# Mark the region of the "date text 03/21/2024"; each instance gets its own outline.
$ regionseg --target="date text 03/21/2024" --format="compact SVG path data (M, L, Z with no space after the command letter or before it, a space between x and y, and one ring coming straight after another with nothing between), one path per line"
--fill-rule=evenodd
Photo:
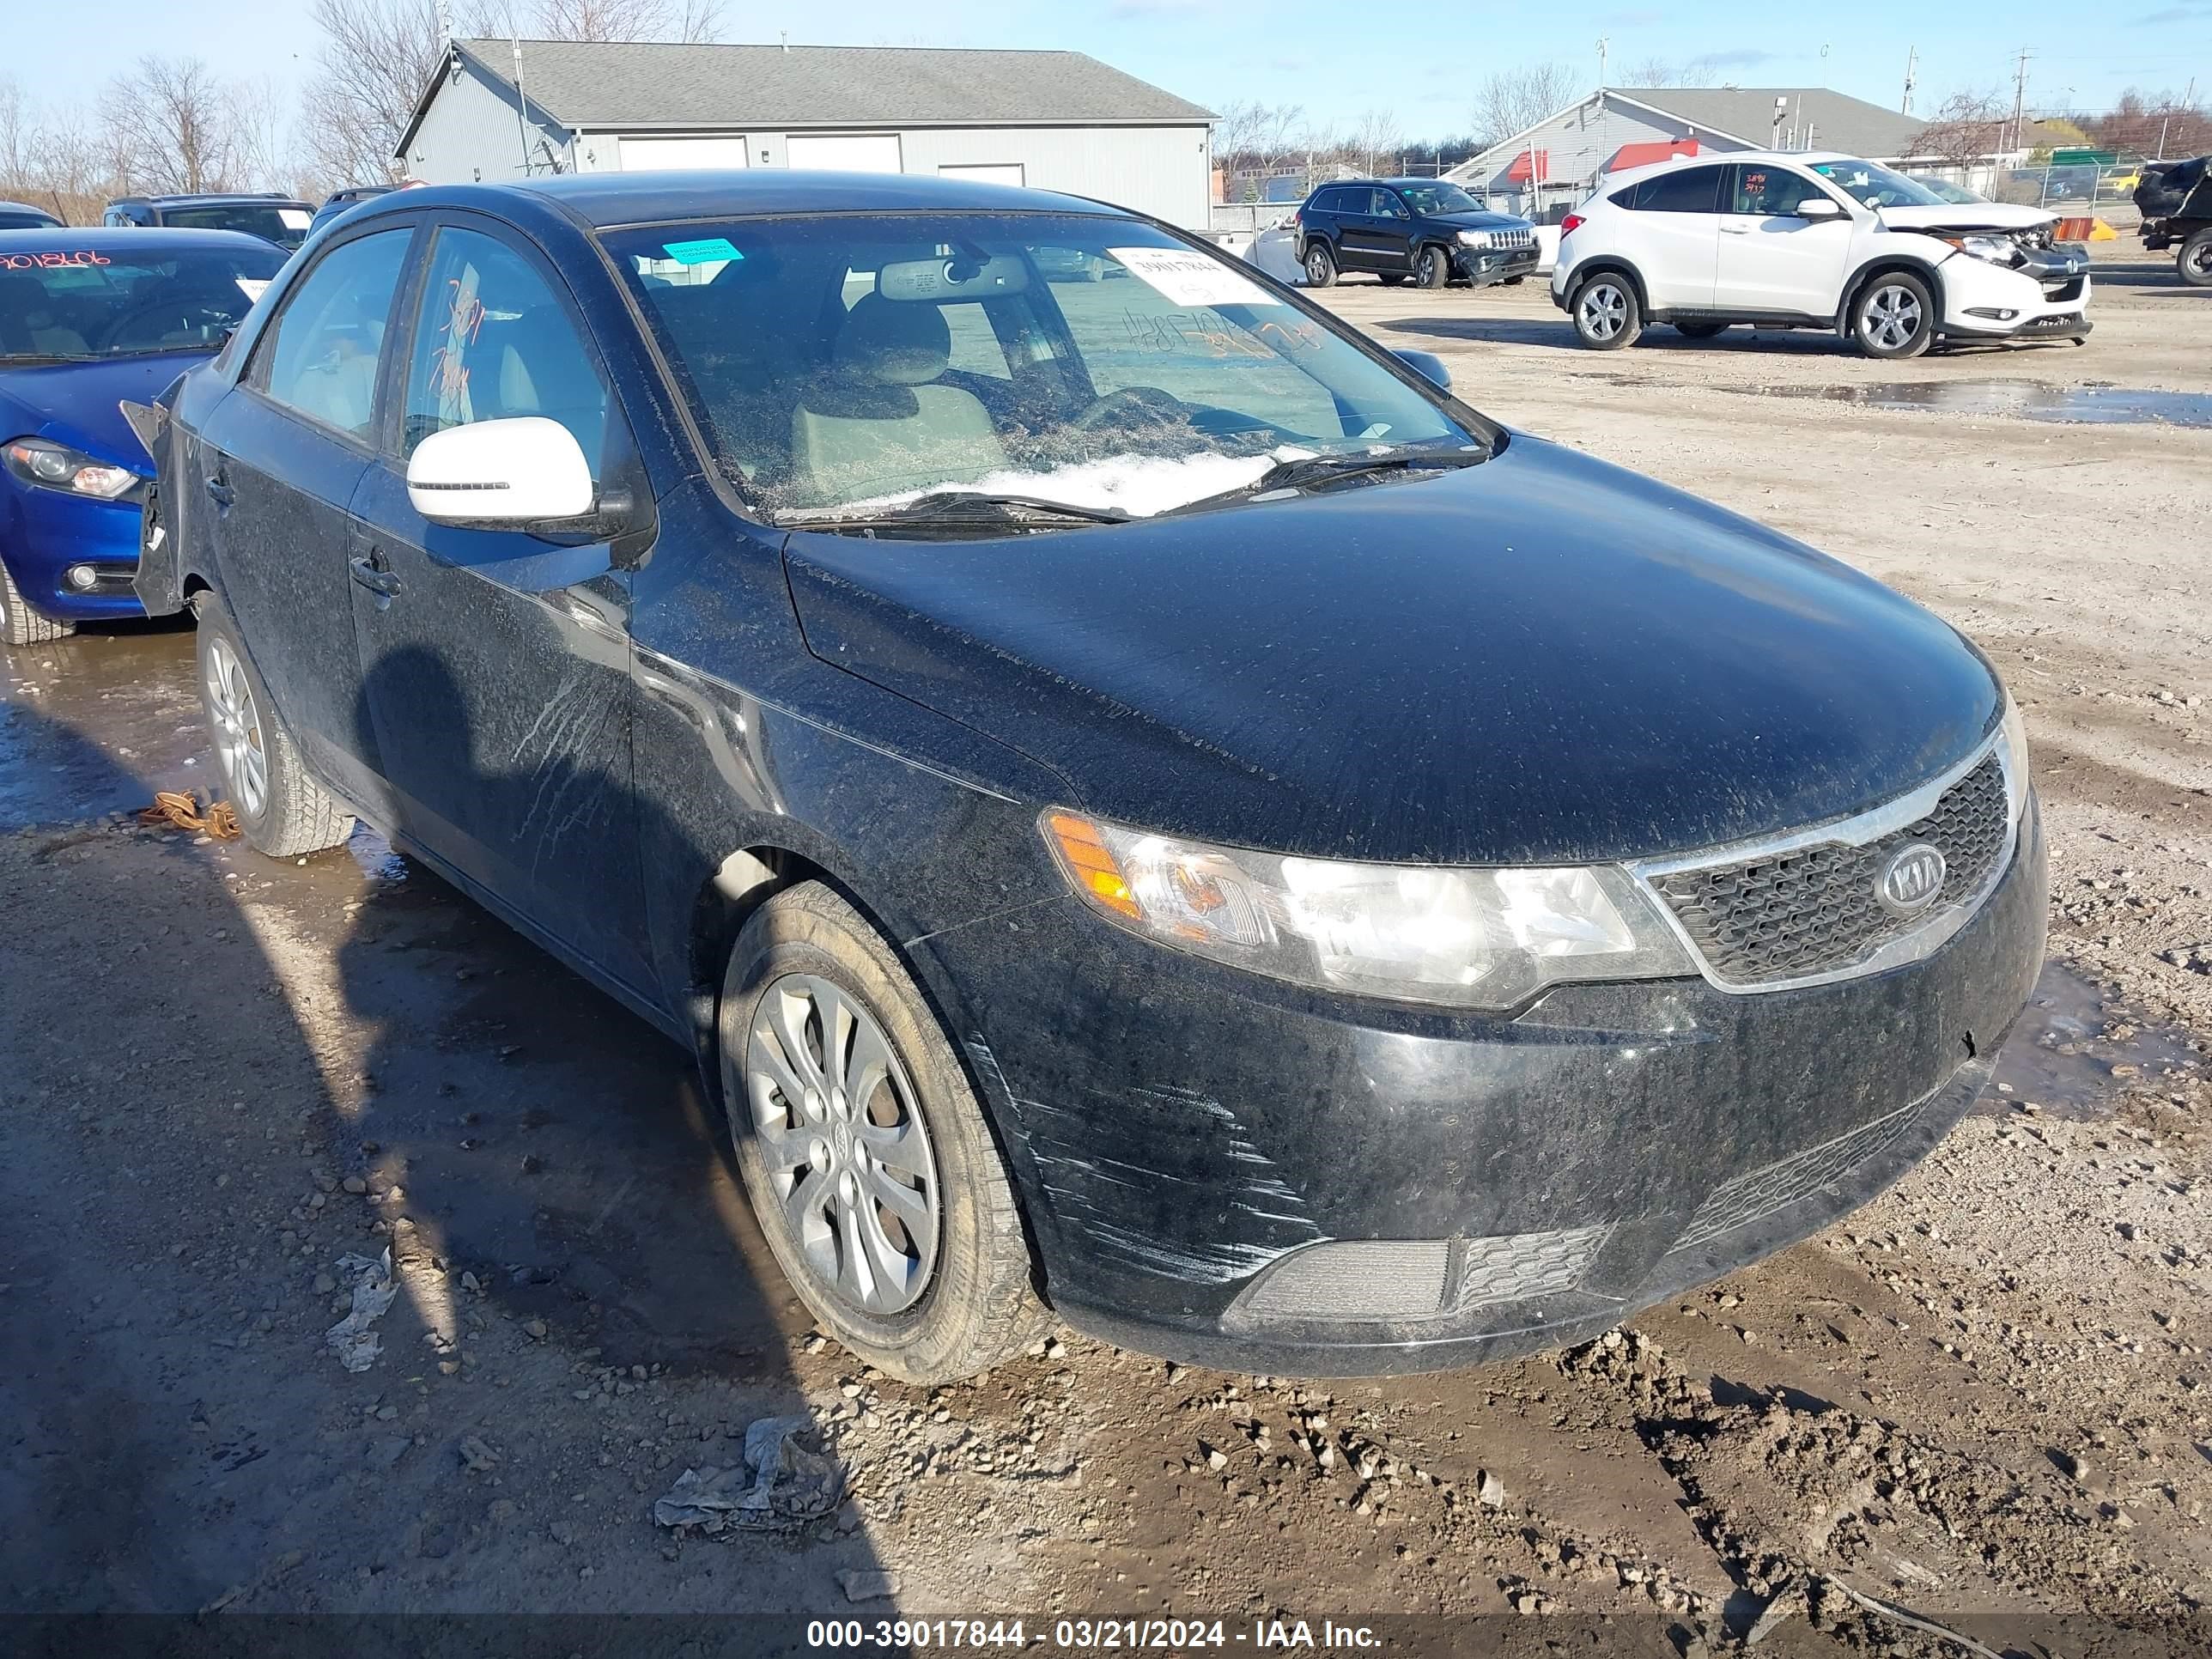
M1370 1626L1292 1620L1256 1620L1246 1626L1230 1626L1221 1620L1134 1619L1056 1619L1048 1626L1052 1648L1083 1651L1224 1648L1233 1644L1261 1650L1360 1650L1379 1648L1382 1642ZM812 1620L806 1628L807 1645L818 1649L1022 1649L1030 1645L1028 1620ZM1045 1645L1043 1621L1039 1621L1038 1645Z

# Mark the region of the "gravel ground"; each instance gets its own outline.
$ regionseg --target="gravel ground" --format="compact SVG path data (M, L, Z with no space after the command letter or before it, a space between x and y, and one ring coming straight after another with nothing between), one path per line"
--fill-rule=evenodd
M1431 1378L1316 1385L1171 1367L1068 1336L972 1386L920 1391L867 1373L817 1338L777 1278L680 1055L538 952L373 840L295 866L110 816L205 775L185 632L124 629L11 657L0 670L1 1371L0 1611L854 1613L958 1615L1160 1613L1230 1620L1441 1613L1430 1634L1488 1616L1488 1648L1653 1652L1959 1653L1899 1611L2022 1653L2185 1653L2212 1649L2212 1307L2203 1060L2212 1033L2212 748L2207 745L2212 431L1861 406L1791 390L2008 383L2195 392L2212 382L2212 291L2183 291L2166 266L2100 248L2110 268L2087 348L1958 354L1883 367L1806 335L1580 353L1539 288L1440 295L1346 284L1327 301L1390 343L1443 352L1468 398L1508 421L1685 485L1819 544L1929 604L1988 649L2027 708L2053 856L2052 966L1984 1103L1902 1185L1829 1232L1578 1350ZM652 1504L686 1468L732 1465L753 1419L809 1410L851 1478L851 1499L796 1534L702 1536L657 1527ZM359 1267L391 1249L394 1294L368 1369L349 1373L325 1341Z

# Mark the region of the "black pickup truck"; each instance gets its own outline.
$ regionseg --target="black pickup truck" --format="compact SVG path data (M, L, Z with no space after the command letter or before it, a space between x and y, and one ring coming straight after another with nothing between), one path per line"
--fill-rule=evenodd
M2194 286L2212 286L2212 155L2169 163L2144 165L2133 197L2142 215L2140 235L2147 249L2154 252L2175 246L2177 267L2183 280Z

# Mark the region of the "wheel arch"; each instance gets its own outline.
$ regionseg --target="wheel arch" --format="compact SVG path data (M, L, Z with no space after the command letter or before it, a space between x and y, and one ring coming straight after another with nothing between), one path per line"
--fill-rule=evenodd
M1887 252L1873 257L1851 274L1845 283L1834 323L1838 333L1849 337L1851 315L1866 289L1881 275L1902 271L1918 277L1927 283L1936 311L1935 331L1942 332L1946 302L1943 283L1936 263L1921 256Z
M1619 254L1600 253L1585 257L1571 267L1565 287L1568 307L1571 309L1582 289L1589 280L1601 274L1613 274L1626 278L1635 295L1638 307L1647 322L1653 320L1644 278L1632 261Z

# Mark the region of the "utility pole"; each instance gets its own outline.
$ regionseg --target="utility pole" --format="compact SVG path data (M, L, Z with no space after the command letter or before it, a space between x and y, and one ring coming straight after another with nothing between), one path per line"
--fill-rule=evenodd
M1917 60L1917 47L1909 47L1907 64L1905 68L1900 112L1908 115L1911 112L1912 96L1915 85L1915 70Z
M2025 86L2029 59L2033 54L2028 47L2024 46L2018 52L2015 80L2015 104L2013 119L2012 149L2016 151L2021 149L2023 129Z

